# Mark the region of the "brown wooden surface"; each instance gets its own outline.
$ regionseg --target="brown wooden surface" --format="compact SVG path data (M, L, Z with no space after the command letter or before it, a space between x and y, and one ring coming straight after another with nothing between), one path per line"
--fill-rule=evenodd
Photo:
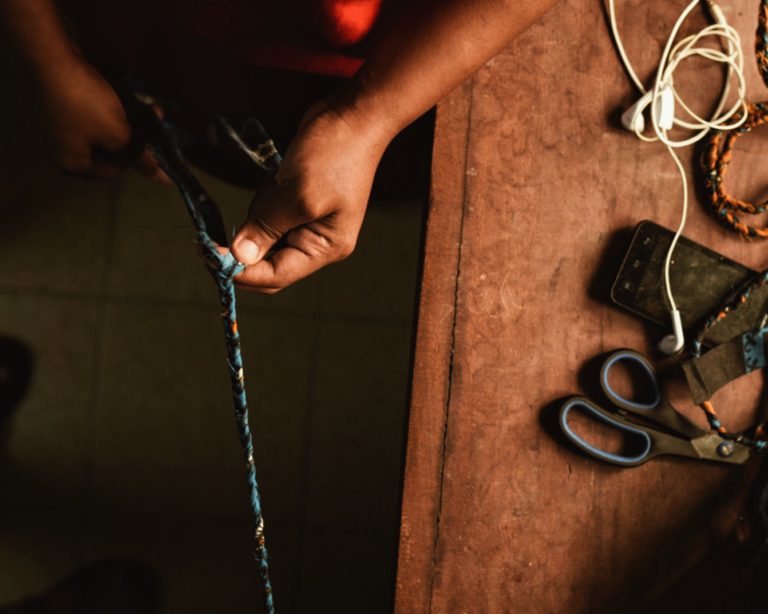
M634 470L618 469L581 457L559 439L551 423L560 399L575 392L591 392L579 371L592 357L621 346L648 351L661 332L606 303L610 277L625 246L617 232L648 218L674 228L680 212L680 182L673 162L662 146L643 144L615 125L615 117L637 97L616 58L600 1L570 0L561 3L439 106L407 455L396 606L399 613L438 612L589 613L630 611L692 565L723 534L734 517L725 492L741 475L717 465L661 458ZM648 77L684 0L618 1L627 50L641 76ZM716 224L694 197L687 236L758 269L765 265L764 244L742 242ZM756 155L768 153L766 136L755 132L739 144L730 185L742 196L756 196L762 184ZM751 101L768 98L755 70L752 51L757 2L723 3L724 13L743 33ZM761 382L756 373L716 396L725 417L737 427L751 422ZM682 73L680 83L704 92L716 92L718 72L694 64ZM682 154L687 168L693 168L693 150ZM697 13L690 27L706 23Z

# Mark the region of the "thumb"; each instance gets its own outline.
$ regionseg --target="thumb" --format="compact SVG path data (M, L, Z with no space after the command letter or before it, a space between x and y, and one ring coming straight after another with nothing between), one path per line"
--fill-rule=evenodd
M276 181L270 181L258 190L251 203L247 220L238 231L232 243L231 253L238 261L246 265L252 265L262 260L273 246L286 234L295 228L310 221L297 206L297 199L292 196L290 190L277 185Z

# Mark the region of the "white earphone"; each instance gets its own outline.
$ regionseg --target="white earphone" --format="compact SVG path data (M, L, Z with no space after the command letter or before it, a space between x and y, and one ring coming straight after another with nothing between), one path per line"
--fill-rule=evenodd
M648 91L634 104L625 111L621 117L621 121L624 128L632 132L641 133L645 132L645 125L644 112L651 106L654 95L654 91ZM661 128L665 130L669 130L673 127L674 123L675 101L674 94L670 86L665 86L661 91L659 97L659 103L656 108L656 121Z
M685 170L674 150L699 142L711 129L728 130L738 127L746 120L747 110L741 41L738 32L728 24L720 7L711 0L694 0L683 10L673 27L662 53L652 88L647 90L634 71L624 49L618 30L614 0L608 0L611 29L619 55L630 77L643 96L621 115L622 125L645 142L659 141L666 146L678 169L682 180L683 199L680 223L668 250L664 265L664 291L669 306L673 332L662 339L658 346L661 351L671 355L683 349L685 342L681 314L676 305L670 284L670 271L674 250L686 224L688 208L688 188ZM674 87L673 74L682 61L692 57L699 57L728 66L727 74L718 104L709 119L705 119L693 112ZM706 4L715 23L673 44L684 21L700 1ZM731 107L724 111L733 76L738 80L738 98ZM675 126L696 132L687 138L674 140L667 133ZM698 44L706 38L717 38L724 42L725 51ZM650 136L645 134L646 122L644 115L647 109L654 134ZM677 107L687 119L676 116Z
M670 312L672 320L673 332L665 336L659 341L658 346L659 350L665 354L670 355L676 354L682 350L685 344L685 340L680 311L675 309Z

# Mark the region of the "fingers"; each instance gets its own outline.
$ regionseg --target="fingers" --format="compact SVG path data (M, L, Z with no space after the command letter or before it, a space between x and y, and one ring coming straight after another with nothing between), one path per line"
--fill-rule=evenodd
M269 182L259 190L252 201L247 220L239 230L232 243L232 252L236 259L246 265L254 265L262 260L279 239L295 228L316 219L302 204L289 184L279 186L274 182Z
M240 285L262 293L272 294L308 276L327 265L347 257L354 248L354 241L348 242L334 238L334 230L320 223L303 226L289 233L286 237L286 246L276 252L271 256L246 267L245 271L236 277L236 282Z
M62 172L69 175L92 179L111 179L120 175L128 165L121 151L113 151L97 150L93 155L67 159L62 162ZM133 165L136 170L150 179L160 183L168 184L172 182L162 170L154 156L148 148L144 148L141 154L133 161Z
M139 156L134 160L133 165L136 170L150 179L157 182L171 185L171 181L160 167L154 155L146 146Z
M253 265L249 265L236 279L239 286L258 292L266 294L272 294L320 269L325 263L319 259L315 259L298 249L291 247L286 247L275 253L272 257L260 261Z

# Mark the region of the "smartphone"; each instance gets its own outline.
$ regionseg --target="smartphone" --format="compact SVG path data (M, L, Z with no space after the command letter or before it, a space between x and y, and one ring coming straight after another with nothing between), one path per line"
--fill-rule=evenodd
M752 279L756 272L691 240L681 236L674 251L670 269L670 281L674 297L681 314L684 329L689 332L701 325L709 315ZM670 320L669 310L664 289L663 277L664 261L675 233L650 221L643 221L637 227L611 290L611 299L617 305L655 323L668 326ZM720 344L758 326L768 306L768 284L754 292L747 303L743 304L726 319L714 326L705 340L707 346Z

